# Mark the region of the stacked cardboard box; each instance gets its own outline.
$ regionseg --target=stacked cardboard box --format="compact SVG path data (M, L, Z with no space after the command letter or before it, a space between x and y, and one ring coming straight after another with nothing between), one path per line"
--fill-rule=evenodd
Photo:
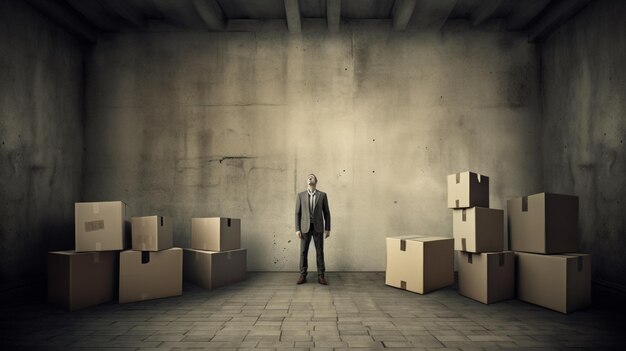
M390 286L422 294L454 284L454 258L453 239L440 237L400 236L398 237L387 237L386 242L387 247L386 274L385 283Z
M507 200L508 217L509 239L511 248L515 253L517 261L517 295L519 299L564 313L568 313L589 306L591 299L591 258L589 254L571 253L577 251L578 219L578 196L545 193Z
M458 251L458 287L459 294L487 304L493 303L510 299L514 297L514 254L510 251L504 251L504 210L489 208L489 178L473 172L456 173L448 176L448 208L453 209L453 227L454 249Z
M183 264L182 249L173 247L173 230L172 221L169 217L155 216L132 217L132 249L120 252L119 285L119 302L124 303L154 299L182 295L182 270Z
M193 218L191 238L192 248L184 250L184 279L208 290L245 280L247 263L247 250L241 247L241 226L240 219L217 217L213 218Z
M110 202L75 203L75 250L48 252L48 299L51 303L56 304L71 311L108 302L114 299L116 294L118 258L119 251L123 250L128 247L130 234L129 207L120 200Z

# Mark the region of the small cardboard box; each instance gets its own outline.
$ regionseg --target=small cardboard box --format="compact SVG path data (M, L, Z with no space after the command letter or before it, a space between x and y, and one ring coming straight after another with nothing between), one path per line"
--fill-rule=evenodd
M75 203L75 252L103 251L119 251L130 247L130 232L129 207L124 203L120 201L109 202Z
M405 236L403 237L387 237L386 284L395 287L422 294L454 284L454 238Z
M504 211L499 209L493 209L478 207L474 207L466 209L453 209L453 235L455 243L454 248L456 250L475 253L486 252L500 251L504 250Z
M513 199L507 201L510 250L534 253L551 254L569 252L576 252L578 243L577 237L578 233L578 196L540 193L534 195Z
M57 251L48 253L47 259L48 273L48 301L71 311L115 300L117 276L117 252L92 252L80 253L73 251Z
M240 249L220 252L189 249L184 249L184 279L201 287L209 290L242 281L246 279L247 263L247 249Z
M159 216L148 216L144 217L133 217L131 221L132 223L132 250L143 251L160 251L174 247L173 246L173 228L171 218Z
M227 251L241 248L241 226L240 219L230 218L215 217L213 218L192 218L192 230L191 247L198 250L219 251Z
M447 176L448 200L448 208L461 208L480 207L489 208L489 177L472 172L463 172L450 175Z
M508 300L515 297L515 254L511 251L482 253L478 254L458 251L458 292L462 295L478 301L487 304Z
M154 252L144 252L128 250L120 253L120 272L119 295L119 302L123 303L161 298L182 295L182 281L183 257L181 248L171 248L162 251Z
M547 255L516 252L517 278L517 295L518 299L564 313L569 313L589 306L591 301L591 256L587 254L572 253L555 255Z

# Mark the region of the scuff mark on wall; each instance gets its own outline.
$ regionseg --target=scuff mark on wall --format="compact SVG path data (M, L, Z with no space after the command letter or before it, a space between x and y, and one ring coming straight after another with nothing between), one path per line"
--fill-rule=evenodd
M208 162L217 162L221 163L225 161L232 160L243 160L254 159L257 157L245 156L224 156L217 158L209 159Z

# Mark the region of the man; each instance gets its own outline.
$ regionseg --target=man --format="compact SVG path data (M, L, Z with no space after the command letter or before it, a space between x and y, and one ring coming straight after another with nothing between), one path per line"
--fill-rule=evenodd
M307 175L307 190L298 194L296 201L295 220L296 234L300 240L300 276L297 284L305 283L308 269L308 251L312 237L316 248L318 280L319 284L328 285L324 276L325 268L323 248L323 240L330 236L331 219L329 207L326 193L320 191L316 189L317 179L314 174Z

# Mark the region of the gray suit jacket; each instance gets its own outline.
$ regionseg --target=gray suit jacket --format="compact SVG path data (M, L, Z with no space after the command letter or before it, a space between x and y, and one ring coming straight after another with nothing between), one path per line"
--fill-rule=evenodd
M331 217L326 193L317 190L316 201L313 213L313 218L314 228L316 232L320 233L325 230L330 232L331 224ZM295 223L296 231L300 231L303 233L308 233L310 226L309 201L309 196L307 191L297 194L295 214Z

